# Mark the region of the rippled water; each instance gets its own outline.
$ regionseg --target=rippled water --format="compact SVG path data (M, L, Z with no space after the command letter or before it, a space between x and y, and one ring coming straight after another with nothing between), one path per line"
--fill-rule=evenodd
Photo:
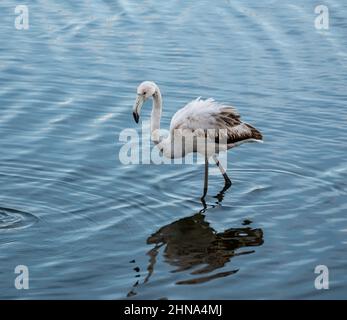
M35 298L182 299L347 298L347 142L347 90L347 6L337 1L325 1L330 13L330 30L317 30L314 25L316 2L268 1L221 1L213 5L207 1L197 3L146 1L139 5L136 1L92 0L82 2L34 0L29 3L30 30L15 30L14 1L3 0L0 4L0 179L0 298L31 299ZM197 96L234 104L246 120L264 132L265 144L246 144L228 153L228 172L234 183L221 200L214 197L224 185L221 176L211 176L206 211L200 201L203 184L203 165L123 165L117 156L123 144L118 137L124 128L141 128L133 122L131 111L137 85L143 80L156 80L164 96L163 127L168 127L173 112ZM316 290L314 267L323 264L330 270L330 290ZM14 286L16 265L29 266L30 290L17 290ZM149 118L149 106L143 111L143 119Z

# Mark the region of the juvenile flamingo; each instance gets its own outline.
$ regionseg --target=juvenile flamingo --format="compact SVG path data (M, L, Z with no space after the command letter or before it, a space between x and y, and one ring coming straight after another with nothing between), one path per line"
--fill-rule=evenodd
M211 98L204 100L198 98L177 111L172 118L170 126L170 135L166 138L162 138L159 133L162 108L162 97L159 88L154 82L148 81L144 81L137 87L137 97L133 107L133 116L136 123L138 123L142 106L147 99L152 98L153 102L151 117L151 138L163 155L169 158L180 158L191 152L197 152L205 156L205 168L204 191L202 199L206 196L208 185L208 160L212 157L224 177L225 183L223 192L230 188L231 182L225 170L220 163L216 154L220 151L225 151L246 142L262 142L262 134L255 128L249 124L242 122L239 114L236 109L231 106L218 103Z

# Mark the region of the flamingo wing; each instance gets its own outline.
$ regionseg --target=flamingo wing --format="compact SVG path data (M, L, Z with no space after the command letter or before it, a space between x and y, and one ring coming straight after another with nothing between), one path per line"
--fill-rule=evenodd
M239 144L248 140L262 140L262 134L254 127L242 121L240 115L234 107L218 103L212 98L205 100L198 98L189 103L184 107L176 112L171 121L170 130L171 134L173 134L175 130L186 130L190 131L197 136L204 136L206 131L210 139L214 139L218 143L220 135L226 134L227 141L228 145L232 145Z

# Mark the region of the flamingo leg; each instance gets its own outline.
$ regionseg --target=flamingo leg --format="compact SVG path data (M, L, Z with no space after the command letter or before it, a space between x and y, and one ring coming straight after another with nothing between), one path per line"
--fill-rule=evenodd
M203 197L202 195L201 200L204 204L204 199L207 193L208 187L208 163L207 146L207 132L205 132L205 163L204 186Z
M205 200L204 199L207 193L208 187L208 163L207 150L205 150L205 163L204 180L204 188L203 195L201 199L201 200Z
M225 170L220 163L220 162L215 154L214 156L213 154L213 158L216 163L216 164L221 172L225 181L225 185L223 191L223 192L227 190L231 185L232 183Z

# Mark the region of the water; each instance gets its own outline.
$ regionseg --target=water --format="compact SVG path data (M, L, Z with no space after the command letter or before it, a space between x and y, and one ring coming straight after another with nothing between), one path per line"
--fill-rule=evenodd
M186 299L347 298L347 184L347 125L346 91L347 69L347 6L335 0L325 1L330 11L330 30L317 30L314 25L316 1L294 4L290 1L222 1L211 6L209 1L194 3L146 1L141 6L134 1L62 1L34 0L29 3L30 30L15 30L14 1L2 0L0 6L0 262L0 298L11 299L101 298L106 299ZM122 146L119 135L124 128L141 128L133 122L131 110L137 85L144 80L156 80L164 96L163 128L167 128L173 112L197 96L210 97L235 105L245 120L262 130L266 143L244 145L228 153L228 172L233 181L222 202L214 197L224 185L221 176L211 176L206 211L200 213L203 182L203 165L122 165L118 156ZM315 290L315 267L322 264L330 269L330 290ZM29 267L30 290L17 290L14 286L16 265ZM144 108L143 121L150 116L149 105Z

